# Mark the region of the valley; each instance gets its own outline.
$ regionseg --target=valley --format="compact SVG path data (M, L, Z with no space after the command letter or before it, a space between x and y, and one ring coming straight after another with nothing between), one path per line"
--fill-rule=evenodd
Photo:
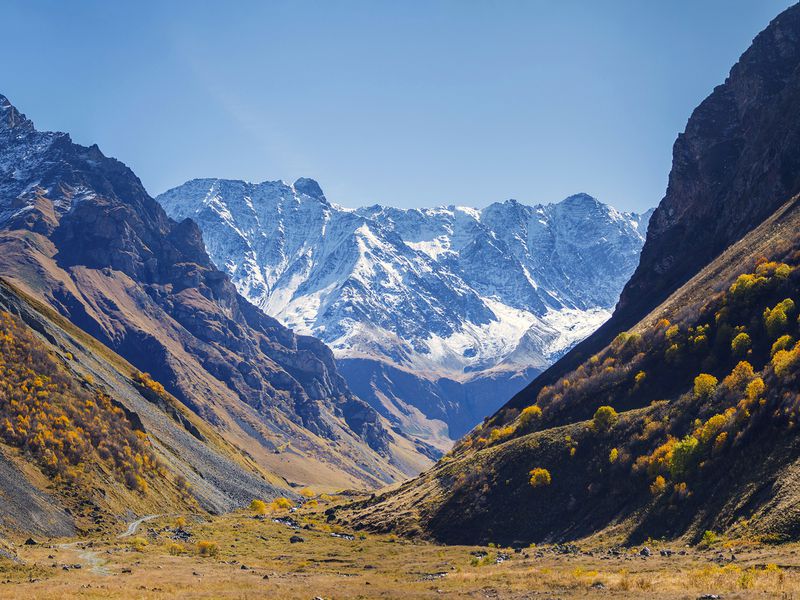
M583 192L546 205L493 198L482 209L450 203L434 208L372 205L349 209L330 201L315 180L247 182L236 178L201 178L174 171L170 190L153 197L131 167L64 133L40 128L0 94L0 598L262 598L320 600L359 598L659 599L704 600L800 597L800 127L800 9L798 2L774 17L691 114L675 140L666 190L657 208L620 211ZM297 137L276 135L284 115L252 110L223 83L202 76L214 61L190 60L183 40L179 73L191 72L193 95L147 155L164 161L174 140L186 153L203 144L273 172L302 172L330 133L307 103L326 109L344 89L302 71L280 83L302 115ZM609 68L609 80L584 86L574 99L564 79L555 89L584 116L605 115L590 99L605 84L621 97L630 93ZM146 92L165 104L137 101L154 119L174 101L148 78L164 65L148 64ZM619 136L640 134L639 111L626 106L626 126L600 136L611 154ZM566 142L562 178L580 182L586 154ZM538 134L513 121L492 134L544 144ZM481 88L457 99L487 109L482 98L504 82L472 78ZM215 117L235 121L228 138L199 116L210 97ZM552 179L540 157L519 164L530 178ZM603 49L574 35L568 48L583 59ZM423 89L443 93L452 75L436 68ZM331 53L331 74L344 75L337 42L311 61ZM280 38L281 26L263 36L241 36L254 45ZM632 180L649 167L637 158L625 165ZM458 129L471 137L481 130L473 114ZM303 18L309 49L323 35ZM636 52L649 72L664 57ZM45 97L50 104L67 103L72 89ZM637 33L664 23L638 16ZM359 57L380 49L353 38ZM310 80L320 87L307 97L295 92ZM299 48L264 53L287 61ZM383 175L358 166L367 183ZM427 122L425 144L440 132ZM504 111L526 97L503 98ZM186 27L204 8L193 5ZM573 113L559 128L578 126ZM670 24L668 44L680 45ZM99 93L86 114L105 101ZM699 47L713 43L705 30Z
M0 598L197 598L273 598L305 600L316 598L538 598L696 598L717 596L742 600L753 598L790 598L800 593L800 565L795 544L773 546L754 540L719 540L700 548L688 548L679 543L650 540L641 547L624 548L608 537L561 545L546 544L520 548L489 546L441 546L387 534L361 533L340 525L325 523L324 513L302 508L299 513L262 516L243 511L215 518L175 514L143 523L132 536L120 537L110 534L72 543L37 539L35 545L0 545ZM297 523L298 530L274 519Z

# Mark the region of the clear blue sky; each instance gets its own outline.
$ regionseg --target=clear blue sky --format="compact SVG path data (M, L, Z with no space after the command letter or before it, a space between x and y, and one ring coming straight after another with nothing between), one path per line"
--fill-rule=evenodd
M2 4L0 90L41 128L67 131L81 144L95 143L133 168L153 195L194 177L225 177L252 180L317 178L330 199L350 207L378 202L398 206L426 206L454 203L478 206L513 197L524 202L549 202L582 190L622 209L642 209L656 204L664 194L673 141L693 109L723 78L754 35L791 2L787 0L613 0L497 2L452 1L118 2L7 0Z

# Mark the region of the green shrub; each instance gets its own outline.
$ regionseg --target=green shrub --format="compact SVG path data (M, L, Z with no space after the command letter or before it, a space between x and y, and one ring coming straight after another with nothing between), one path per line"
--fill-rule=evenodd
M669 470L673 479L677 479L691 470L694 465L699 442L694 436L688 435L674 446L669 462Z
M751 337L746 333L742 332L735 336L731 342L731 349L734 356L741 357L746 355L751 346Z
M712 375L703 373L697 376L694 380L694 387L693 389L695 398L702 399L709 398L715 391L718 383L718 379Z
M596 431L607 431L614 427L618 421L618 413L613 407L605 405L607 406L602 406L597 409L593 417L592 427Z

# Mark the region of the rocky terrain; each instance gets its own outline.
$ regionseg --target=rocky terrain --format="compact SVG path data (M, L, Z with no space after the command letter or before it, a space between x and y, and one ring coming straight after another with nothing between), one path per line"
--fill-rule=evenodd
M479 210L457 206L412 210L375 206L352 210L330 203L315 180L301 179L291 185L279 181L256 184L230 180L202 179L188 182L156 198L174 219L192 218L201 227L211 260L229 275L241 293L262 309L299 333L314 335L330 345L351 388L401 430L444 450L609 316L622 287L635 268L650 214L638 215L619 212L582 193L556 204L529 206L512 200Z
M531 404L543 385L549 384L605 345L619 332L634 325L726 248L758 225L781 205L800 191L800 173L797 150L800 131L794 118L800 98L800 80L796 72L800 51L797 22L800 17L795 7L781 14L759 35L733 68L725 82L717 87L693 112L684 132L679 135L673 147L673 163L666 194L653 214L639 265L622 292L619 306L605 326L521 393L513 405Z

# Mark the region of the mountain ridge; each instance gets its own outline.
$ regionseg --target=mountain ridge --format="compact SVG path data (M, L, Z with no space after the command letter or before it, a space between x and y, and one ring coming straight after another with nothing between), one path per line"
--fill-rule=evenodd
M97 146L85 147L73 143L68 134L38 131L4 96L0 101L0 274L31 295L41 299L142 370L147 371L192 410L224 430L232 444L248 444L262 462L277 471L327 485L378 485L416 471L429 460L415 449L414 443L389 430L375 411L350 393L327 347L312 337L298 336L248 303L208 258L199 228L192 220L173 221L145 191L139 179L121 162L104 156ZM275 451L290 442L297 445L285 456Z
M353 386L367 380L387 382L367 391L360 386L362 397L396 424L418 428L421 423L403 424L404 417L417 408L452 427L450 438L457 438L498 406L500 394L513 395L523 383L606 319L628 274L633 271L649 216L618 212L586 194L576 194L556 204L527 206L515 200L492 204L480 210L454 205L430 209L398 209L376 205L349 210L329 202L316 181L301 178L299 186L273 180L255 184L236 180L195 179L156 198L175 219L191 218L199 222L213 261L229 274L239 290L255 304L295 330L314 335L329 343ZM458 382L456 393L461 396L482 374L497 383L497 397L483 395L483 402L460 417L454 403L442 399L441 383ZM423 380L415 386L431 391L413 407L391 391L390 373L400 374L399 370L416 372Z

